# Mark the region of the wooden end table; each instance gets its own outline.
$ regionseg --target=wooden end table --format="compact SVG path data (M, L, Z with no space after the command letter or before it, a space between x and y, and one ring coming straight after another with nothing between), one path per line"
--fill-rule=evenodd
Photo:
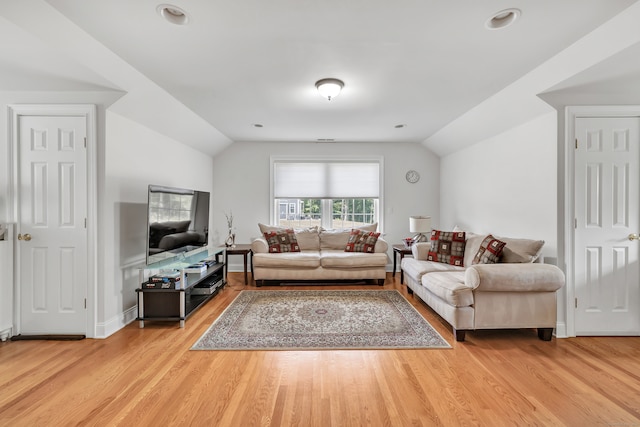
M225 252L225 280L226 280L228 269L228 255L242 255L244 260L244 273L245 285L249 284L248 283L248 262L251 262L252 252L250 244L237 244L233 247L226 247Z
M412 255L411 248L406 246L405 244L395 244L391 246L393 247L394 255L393 271L392 275L395 276L398 256L401 262L405 255ZM400 269L401 277L401 285L404 281L404 273L402 269Z

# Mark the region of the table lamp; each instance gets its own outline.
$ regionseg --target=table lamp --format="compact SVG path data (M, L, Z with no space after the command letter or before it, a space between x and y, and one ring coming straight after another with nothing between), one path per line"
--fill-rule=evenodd
M431 217L417 216L410 216L410 233L418 233L413 238L413 243L422 242L426 242L430 240L430 236L423 234L426 233L430 233L431 229Z

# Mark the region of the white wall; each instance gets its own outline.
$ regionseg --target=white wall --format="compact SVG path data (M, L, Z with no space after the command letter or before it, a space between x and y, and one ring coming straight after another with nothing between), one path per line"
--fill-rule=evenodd
M288 155L321 156L341 154L350 155L382 156L384 160L384 222L379 226L389 244L400 243L402 238L409 236L409 215L432 215L434 224L439 223L439 159L422 145L407 143L336 143L332 144L298 143L240 142L228 147L214 158L214 193L212 201L213 218L212 231L214 242L222 244L226 235L226 225L225 212L233 211L237 243L248 243L260 234L257 223L269 223L271 208L269 197L270 189L270 155ZM418 171L422 177L418 183L410 184L405 179L406 172L411 169ZM241 257L230 257L230 271L240 271L243 263ZM389 250L389 263L393 253Z
M104 179L100 185L99 210L100 218L98 288L98 336L109 336L137 316L136 306L137 302L135 289L139 287L137 266L145 262L147 215L147 193L149 184L171 186L213 192L212 157L200 152L108 110L106 117L106 141L104 153Z
M557 209L556 193L557 189L557 117L555 112L551 112L501 134L477 143L470 147L441 159L441 216L444 226L450 228L457 225L469 230L481 233L492 233L503 236L542 239L546 242L542 253L544 257L557 257L557 235L556 231Z

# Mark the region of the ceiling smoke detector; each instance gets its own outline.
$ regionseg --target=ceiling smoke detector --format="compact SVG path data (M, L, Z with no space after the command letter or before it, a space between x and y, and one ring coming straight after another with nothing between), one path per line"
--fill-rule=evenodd
M495 14L485 22L485 27L490 30L501 29L511 25L520 17L521 13L520 9L511 8L500 11Z
M184 10L179 7L173 5L167 4L162 4L157 7L157 11L162 18L171 23L177 25L185 25L189 22L189 18L188 14Z

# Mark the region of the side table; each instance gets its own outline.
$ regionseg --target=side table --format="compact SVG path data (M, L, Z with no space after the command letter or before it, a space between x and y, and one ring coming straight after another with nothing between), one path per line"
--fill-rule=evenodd
M392 275L395 276L398 256L401 262L405 255L412 255L411 247L410 249L404 244L395 244L392 245L394 253L394 258L393 271ZM401 268L401 285L404 281L404 273Z
M250 244L237 244L233 247L227 247L225 251L225 266L227 267L225 270L225 280L226 280L228 269L228 255L242 255L244 260L244 273L245 285L249 284L248 283L248 261L251 262L252 252Z

